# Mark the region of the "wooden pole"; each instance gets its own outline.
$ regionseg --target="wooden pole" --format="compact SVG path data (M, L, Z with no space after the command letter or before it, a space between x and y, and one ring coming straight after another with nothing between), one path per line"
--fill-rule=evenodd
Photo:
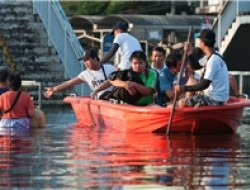
M166 131L166 135L168 135L171 127L172 121L174 115L177 99L177 92L175 92L174 100L170 116L168 125ZM183 74L185 66L186 58L187 54L186 56L186 51L184 51L184 55L183 56L180 70L179 74L177 78L177 84L180 85L181 78ZM192 25L189 29L188 38L187 36L187 41L189 44L190 40L192 31Z

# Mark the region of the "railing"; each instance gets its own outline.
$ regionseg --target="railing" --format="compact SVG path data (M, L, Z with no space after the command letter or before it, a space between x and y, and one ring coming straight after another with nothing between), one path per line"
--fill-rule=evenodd
M234 76L240 77L238 79L238 83L239 93L241 94L245 94L243 93L250 95L250 92L243 90L244 88L249 82L246 82L244 78L246 77L250 77L250 72L248 71L230 71L229 73Z
M231 27L237 16L250 11L250 3L247 1L237 0L233 1L231 0L227 0L224 5L222 9L219 13L216 20L213 25L213 30L215 31L217 38L217 45L220 49L221 45L221 42Z
M71 78L77 76L83 69L83 64L78 61L78 58L82 56L84 52L82 47L73 30L58 0L51 0L43 1L33 0L33 7L34 13L37 13L41 19L45 28L46 28L49 38L48 44L51 44L51 42L56 49L60 58L62 61L65 68L65 76ZM89 92L88 85L79 85L75 87L77 95L84 95Z
M35 107L40 108L42 107L42 91L41 82L32 81L28 81L24 80L23 82L22 80L22 86L25 87L29 87L36 86L38 90L37 91L38 97L37 102L37 106ZM34 101L35 103L35 100Z

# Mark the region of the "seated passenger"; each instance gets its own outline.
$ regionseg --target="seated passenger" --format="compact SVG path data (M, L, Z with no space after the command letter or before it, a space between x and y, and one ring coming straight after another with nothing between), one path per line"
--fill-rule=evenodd
M202 73L204 69L204 65L206 64L206 57L202 51L199 47L196 47L192 49L192 56L191 54L188 58L186 69L187 73L187 76L189 76L189 78L187 82L187 85L191 85L195 84L201 79ZM229 75L229 83L232 91L232 95L237 96L239 96L240 95L238 85L236 80L234 76L230 74ZM186 94L192 94L191 92L187 92Z
M90 49L86 51L84 55L81 59L82 59L86 69L73 78L69 80L65 81L60 84L56 86L50 87L45 87L45 89L44 96L47 98L51 97L54 93L68 89L76 85L82 84L83 83L87 83L90 88L91 91L93 91L101 84L106 80L107 80L107 76L114 71L115 71L115 67L112 65L108 64L104 64L102 65L99 60L99 57L96 50L94 48L90 48ZM99 96L106 91L98 93L98 97Z
M200 42L200 47L205 55L205 60L204 71L202 76L198 83L193 85L183 85L185 86L177 85L176 84L175 89L178 94L189 91L192 92L202 91L203 93L189 97L179 100L179 107L188 106L205 106L212 105L216 106L218 105L222 105L228 100L229 94L229 82L228 71L227 66L222 57L214 48L215 40L215 33L209 29L205 29L201 31L199 38ZM188 52L190 49L185 50Z
M139 100L142 96L140 93L130 94L129 91L122 87L114 86L113 87L111 91L107 91L100 96L99 99L105 100L109 100L113 99L117 100L121 100L129 104L135 104L135 102ZM139 73L135 72L131 69L128 69L124 70L119 70L114 72L109 75L108 80L112 81L116 80L127 81L132 81L137 83L143 85L143 83L139 75Z
M152 63L151 64L151 69L155 70L156 71L158 75L157 80L157 87L156 91L157 91L155 95L155 104L162 106L163 106L167 103L163 100L165 100L165 95L164 91L163 94L160 89L160 79L159 77L162 73L163 75L164 70L167 66L166 65L166 52L164 48L159 46L153 48L151 58Z
M159 105L164 106L168 103L170 103L174 100L175 92L173 88L174 82L176 78L177 74L180 70L181 64L181 59L182 57L180 53L176 51L173 51L167 56L166 61L167 67L164 68L159 75L160 87L157 94L157 98L160 103Z
M129 93L131 95L133 95L140 94L141 96L138 100L132 103L134 105L140 105L142 106L151 104L154 102L153 95L155 92L157 77L157 73L154 71L148 68L148 66L145 53L141 51L137 51L133 52L130 58L132 71L138 74L143 84L138 83L140 82L131 81L127 80L128 81L124 81L118 78L114 80L108 80L98 87L92 95L92 97L96 96L96 94L100 91L109 87L110 86L118 87L126 89ZM123 101L125 101L122 99L118 99Z

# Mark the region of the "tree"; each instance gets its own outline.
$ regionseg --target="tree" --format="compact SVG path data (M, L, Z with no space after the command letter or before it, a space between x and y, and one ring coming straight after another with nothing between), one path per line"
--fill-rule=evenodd
M114 1L62 1L61 3L65 11L68 16L77 15L98 15L121 14L136 14L159 15L165 15L171 12L171 5L175 6L175 14L194 14L194 8L195 2L189 1L175 1L174 4L170 1L118 1L112 0Z

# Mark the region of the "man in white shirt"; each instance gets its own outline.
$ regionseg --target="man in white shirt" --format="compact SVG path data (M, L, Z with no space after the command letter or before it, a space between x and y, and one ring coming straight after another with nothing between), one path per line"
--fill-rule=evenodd
M212 105L216 106L218 105L222 105L228 100L229 94L229 81L227 65L222 57L219 53L215 51L214 47L215 41L215 34L212 30L208 29L203 29L199 36L200 47L205 56L204 74L203 75L198 83L194 85L188 85L182 86L176 84L175 89L178 93L187 91L192 92L200 91L202 90L204 94L200 95L195 95L179 101L179 106L203 106ZM191 50L186 50L189 56L189 51L192 52L192 47Z
M104 82L111 73L115 71L115 69L113 65L107 64L100 64L99 58L95 49L91 48L90 50L86 51L86 52L83 58L82 58L86 67L86 70L82 71L79 75L54 87L46 87L46 92L45 90L44 96L48 98L54 94L56 92L60 91L65 90L75 85L77 85L86 82L89 86L92 92L93 91L94 91L98 86ZM106 89L98 93L98 97L102 94L107 90L112 90L110 89Z
M142 51L142 48L140 42L133 36L127 32L127 25L124 23L119 21L113 26L113 30L111 34L114 35L115 39L114 37L113 45L110 50L104 57L100 62L103 63L105 63L110 60L110 58L114 56L117 51L121 57L120 62L117 67L118 67L119 70L123 70L128 69L131 67L131 63L129 59L131 55L134 51Z

